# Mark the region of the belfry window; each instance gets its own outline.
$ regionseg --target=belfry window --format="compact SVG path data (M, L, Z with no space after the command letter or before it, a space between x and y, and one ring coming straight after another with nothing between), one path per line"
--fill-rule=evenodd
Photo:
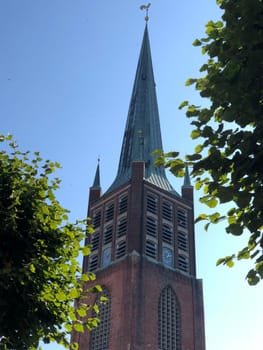
M125 213L127 210L128 203L128 199L127 195L120 197L119 200L118 213L119 215Z
M156 259L157 255L157 244L155 242L148 240L146 240L145 252L146 256Z
M188 258L182 255L179 255L178 260L178 264L179 270L186 272L190 271L189 270L189 263Z
M168 221L172 221L172 205L168 203L164 202L162 208L162 213L163 219L164 219Z
M109 340L111 312L111 301L110 294L107 288L103 287L101 292L98 296L96 303L98 304L99 308L99 318L100 322L98 326L91 332L91 341L89 349L92 350L108 350L109 348ZM107 301L101 304L100 305L100 300L101 296L107 297ZM96 313L94 312L92 316L97 317Z
M117 233L118 237L121 237L125 235L127 230L127 218L125 217L123 218L121 218L118 222L117 229Z
M178 302L175 293L171 287L167 287L162 290L159 300L158 311L158 349L167 350L181 350L181 329L180 310Z
M101 225L101 213L102 212L98 211L94 213L93 212L92 219L92 223L94 227L94 229L95 229Z
M113 219L114 211L114 204L112 203L108 205L107 204L105 211L105 222L107 222Z
M91 272L97 269L98 267L98 256L96 255L91 255L89 258L89 271L91 271Z
M149 216L148 218L147 216L146 227L146 231L147 235L149 235L153 237L156 237L157 233L157 223L156 219L153 218Z
M147 211L153 213L153 214L157 214L157 198L153 197L155 196L149 195L147 197Z
M162 230L162 238L163 242L164 242L171 245L173 242L173 232L172 227L169 226L164 224Z
M187 228L187 215L185 211L181 209L178 209L177 216L177 220L178 226L182 227L183 228Z
M186 252L188 251L188 239L187 234L186 234L183 232L179 231L178 234L178 248Z
M122 257L126 254L126 241L119 241L121 242L117 243L116 248L116 259L118 259Z
M95 233L91 235L91 242L92 248L91 246L91 251L94 251L98 249L99 245L99 232L95 232Z
M106 226L106 228L104 230L104 239L103 241L104 245L105 245L111 242L112 240L113 229L112 225L108 225L110 226Z

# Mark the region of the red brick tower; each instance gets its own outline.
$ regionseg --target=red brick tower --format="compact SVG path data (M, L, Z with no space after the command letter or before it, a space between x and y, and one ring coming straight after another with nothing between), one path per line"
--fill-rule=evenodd
M99 316L101 320L100 326L90 333L72 335L73 339L79 341L81 350L205 350L202 282L196 278L194 225L193 220L193 189L187 172L182 189L182 195L178 194L167 180L164 169L154 167L154 158L151 151L162 149L162 145L158 110L147 25L146 25L126 125L117 176L110 188L102 195L100 185L98 166L93 186L90 188L89 215L93 221L95 233L92 237L93 246L91 255L83 261L84 270L94 271L97 276L97 283L103 287L103 292L110 300L102 308Z

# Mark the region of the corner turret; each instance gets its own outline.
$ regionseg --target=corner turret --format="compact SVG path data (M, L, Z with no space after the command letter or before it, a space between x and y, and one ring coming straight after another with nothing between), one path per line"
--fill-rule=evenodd
M100 159L98 159L98 162L95 175L93 184L90 188L89 195L89 202L92 203L96 201L100 198L102 194L100 182Z
M189 173L189 170L187 166L185 169L185 171L184 182L182 188L182 197L190 201L191 202L193 202L193 185L192 187L190 177Z

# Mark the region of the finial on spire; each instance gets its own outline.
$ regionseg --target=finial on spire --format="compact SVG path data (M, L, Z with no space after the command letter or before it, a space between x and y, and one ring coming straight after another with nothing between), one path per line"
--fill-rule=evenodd
M148 3L148 5L141 5L140 8L142 10L146 10L146 12L145 21L148 22L149 20L148 14L149 8L151 5L151 3Z

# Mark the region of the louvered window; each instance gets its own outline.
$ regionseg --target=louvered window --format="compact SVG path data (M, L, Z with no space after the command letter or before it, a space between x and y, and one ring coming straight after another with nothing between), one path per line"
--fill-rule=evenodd
M158 350L181 350L181 329L180 310L178 302L175 294L171 287L166 287L161 293L159 300L158 311Z
M103 243L106 244L110 243L112 240L113 229L112 225L110 225L106 227L104 231L104 236Z
M126 252L126 241L122 241L118 243L117 242L116 251L116 259L118 259L124 256L125 256Z
M153 197L155 196L149 195L147 197L147 211L153 213L153 214L157 214L157 198Z
M189 270L189 265L188 258L184 257L186 256L180 255L179 254L178 261L178 266L181 271L188 272Z
M127 194L126 196L120 197L119 202L118 210L118 214L121 214L126 212L127 211L128 199Z
M164 202L162 207L162 211L163 219L170 221L172 221L172 205L168 203Z
M89 259L89 271L91 271L91 272L97 269L98 267L98 256L96 255L92 255L94 256L90 256Z
M121 237L125 235L127 230L127 218L125 218L127 217L123 218L118 221L117 232L118 237Z
M95 233L91 235L91 243L92 247L91 250L94 251L98 249L99 245L99 232L95 232Z
M183 232L179 231L178 234L178 248L182 250L187 252L188 250L188 239L187 235Z
M114 204L112 203L108 205L107 204L105 211L105 222L107 222L113 219L114 211Z
M173 232L172 227L169 226L164 224L163 227L162 234L162 238L163 242L167 243L171 245L173 242Z
M146 231L147 235L154 236L152 237L156 237L157 233L157 222L154 218L150 217L147 217L146 226Z
M187 228L187 215L185 211L180 209L179 208L177 214L177 218L178 226L179 226L183 228Z
M101 224L101 213L102 212L98 211L94 213L93 214L92 219L92 223L94 227L94 229L98 228Z
M92 316L95 317L99 317L100 322L98 326L92 330L91 335L90 347L88 348L91 350L108 350L109 348L110 320L111 322L111 299L109 291L104 287L103 288L102 293L99 294L96 303L99 307L99 316L97 316L95 312L93 312ZM107 301L101 304L100 301L101 296L107 297Z
M153 258L156 258L157 256L157 246L155 242L148 240L146 240L146 245L145 250L146 256Z

